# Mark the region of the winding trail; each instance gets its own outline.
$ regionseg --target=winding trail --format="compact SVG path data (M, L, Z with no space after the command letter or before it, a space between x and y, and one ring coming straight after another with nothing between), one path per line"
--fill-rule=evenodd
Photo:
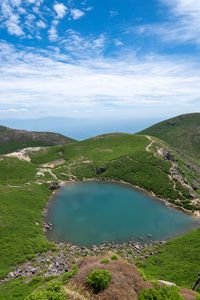
M152 145L155 141L152 139L153 138L147 135L146 136L147 138L150 142L145 149L147 152L151 152L150 148L151 148Z

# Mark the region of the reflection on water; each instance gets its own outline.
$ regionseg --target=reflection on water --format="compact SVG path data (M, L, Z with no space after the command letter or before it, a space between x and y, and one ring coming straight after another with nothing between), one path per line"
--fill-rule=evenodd
M48 222L53 223L53 229L48 232L48 238L58 241L65 241L84 246L90 246L93 244L98 244L104 241L121 242L125 242L132 239L137 240L142 238L144 239L163 240L183 233L197 226L198 220L194 218L174 209L168 207L159 201L152 198L144 193L122 185L106 183L86 182L76 182L78 183L68 184L58 192L55 199L50 205L47 216Z

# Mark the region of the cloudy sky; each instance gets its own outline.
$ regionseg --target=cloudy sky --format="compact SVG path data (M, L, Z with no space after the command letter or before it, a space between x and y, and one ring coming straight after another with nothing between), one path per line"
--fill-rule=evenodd
M112 118L164 118L183 113L200 110L200 1L194 0L82 0L64 0L60 1L42 0L0 0L0 118L31 118L50 116L83 117L91 117L98 116Z

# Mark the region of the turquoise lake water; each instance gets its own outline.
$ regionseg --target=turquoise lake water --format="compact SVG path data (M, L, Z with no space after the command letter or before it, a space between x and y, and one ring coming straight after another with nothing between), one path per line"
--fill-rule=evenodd
M49 205L47 217L47 221L53 224L53 229L47 233L49 239L59 241L64 241L83 246L89 246L107 241L114 242L126 242L130 240L138 240L142 238L145 240L161 240L170 238L184 233L195 227L200 221L177 210L168 207L161 202L143 193L125 185L107 183L87 182L69 183L57 193L54 200Z

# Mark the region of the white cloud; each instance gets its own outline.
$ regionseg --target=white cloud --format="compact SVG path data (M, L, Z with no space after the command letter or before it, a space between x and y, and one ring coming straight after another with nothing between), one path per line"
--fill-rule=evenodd
M44 29L48 26L41 20L40 20L36 22L36 26L42 29Z
M167 112L173 114L195 110L200 110L200 87L199 83L200 79L200 73L199 62L196 61L182 60L176 57L172 58L156 56L148 56L140 60L135 56L126 55L115 60L101 58L81 60L75 64L69 59L65 58L66 62L61 62L58 53L54 59L52 53L45 52L44 56L40 53L31 53L30 49L26 51L18 51L7 44L2 44L0 48L2 53L0 63L2 68L0 75L0 106L11 108L28 108L33 116L37 116L38 111L43 111L47 115L63 115L66 111L66 114L71 115L73 111L79 111L83 117L86 111L94 113L102 112L102 118L104 113L114 111L119 115L126 114L138 115L138 111L144 115L153 111L154 117L156 113L162 115ZM61 54L60 58L64 59Z
M28 109L22 108L9 108L7 109L0 109L0 113L19 113L28 112Z
M55 11L57 15L57 18L61 19L64 18L64 17L66 14L68 10L66 6L62 3L58 3L53 6Z
M56 26L52 25L50 29L48 30L48 34L49 40L53 42L58 40L58 35L57 31Z
M13 35L20 36L24 35L24 32L20 25L20 17L15 13L13 11L12 5L14 6L19 6L20 2L21 1L13 1L11 6L8 0L3 0L2 1L0 4L1 11L2 13L2 18L0 19L4 20L4 25L7 29L10 34Z
M137 28L137 32L140 34L148 34L159 37L165 42L172 42L176 44L186 43L195 44L200 46L200 2L195 0L175 0L171 1L165 0L158 0L165 5L164 9L168 8L169 10L168 14L166 14L166 21L161 23L144 25Z
M118 39L113 39L113 42L115 46L123 46L124 45L122 41Z
M87 57L89 56L94 57L102 55L104 51L106 42L106 37L104 34L100 34L102 35L96 37L92 36L86 36L88 37L83 36L78 32L75 31L71 29L67 30L67 37L61 41L61 43L65 50L69 51L74 58L75 56L79 59L81 57Z
M114 17L118 15L118 11L116 10L110 10L110 12L109 13L111 17Z
M18 24L19 23L18 16L12 15L9 20L6 21L5 24L7 28L8 31L11 35L22 36L24 35L24 31L22 29Z
M85 12L79 9L75 8L73 9L71 9L71 14L73 19L76 20L82 18L85 14Z

